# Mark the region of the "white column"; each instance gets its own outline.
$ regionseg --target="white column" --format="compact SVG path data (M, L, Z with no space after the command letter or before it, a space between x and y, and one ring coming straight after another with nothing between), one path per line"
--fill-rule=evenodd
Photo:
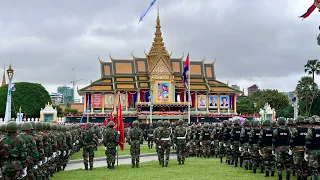
M12 87L12 81L9 80L8 87L7 99L6 106L5 117L4 122L9 122L7 121L11 120L11 101L12 89L11 91Z

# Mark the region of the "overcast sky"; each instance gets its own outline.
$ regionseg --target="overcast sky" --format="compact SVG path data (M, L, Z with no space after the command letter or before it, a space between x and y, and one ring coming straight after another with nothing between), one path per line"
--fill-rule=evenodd
M297 17L304 13L314 1L311 0L185 0L160 0L160 16L164 41L168 50L173 52L171 57L181 57L183 53L189 52L191 60L199 60L206 56L206 61L211 62L216 58L216 73L217 79L246 88L254 83L263 89L270 88L282 91L292 91L295 87L296 83L303 74L303 66L308 59L319 58L320 47L316 44L316 36L319 24L320 13L316 11L308 18L303 21ZM139 17L142 11L148 7L152 0L53 0L30 0L26 1L16 0L0 0L0 37L1 51L0 62L7 65L11 62L15 72L14 81L24 81L37 82L43 84L49 92L55 92L58 85L71 85L72 78L81 79L78 83L79 88L89 84L91 80L99 80L100 74L98 55L102 60L109 61L109 53L114 58L131 59L131 52L138 57L144 57L144 50L149 51L154 37L157 3L148 13L142 23L138 24ZM320 78L316 78L319 84Z

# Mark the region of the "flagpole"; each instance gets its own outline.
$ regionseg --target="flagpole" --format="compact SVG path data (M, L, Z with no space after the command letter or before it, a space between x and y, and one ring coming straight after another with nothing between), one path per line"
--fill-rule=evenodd
M119 116L118 112L119 114L118 110L119 112L119 108L121 101L120 91L119 93L118 91L118 103L116 113L117 113L116 120L117 127L116 130L117 128L117 133L121 132L120 131L119 124ZM115 150L117 150L116 154L117 158L117 165L118 167L119 153L118 153L120 145L118 143L117 149ZM119 137L119 143L120 141L120 135Z
M190 85L190 73L191 75L190 70L190 60L188 66L189 66L188 71L188 97L189 95L188 100L189 100L188 105L188 124L192 123L191 122L191 114L190 110L191 102L190 104L191 100L190 88L191 90ZM189 52L188 55L189 57Z

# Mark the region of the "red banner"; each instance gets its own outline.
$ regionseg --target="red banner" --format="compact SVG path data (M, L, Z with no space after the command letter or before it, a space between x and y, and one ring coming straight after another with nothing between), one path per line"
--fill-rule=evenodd
M92 94L92 108L102 108L102 95L100 94Z

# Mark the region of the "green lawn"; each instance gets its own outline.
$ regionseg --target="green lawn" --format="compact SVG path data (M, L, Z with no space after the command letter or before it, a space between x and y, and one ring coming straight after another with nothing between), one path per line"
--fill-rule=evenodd
M173 180L182 179L180 180L190 179L213 180L211 179L220 180L250 180L261 179L276 180L278 177L273 177L265 178L263 174L258 173L256 174L252 174L251 171L246 171L241 168L233 168L232 166L224 164L220 165L219 159L213 158L209 159L199 158L186 158L186 165L178 165L176 160L170 160L169 165L167 168L160 167L157 161L152 161L140 164L140 168L136 168L132 169L130 165L120 165L113 170L106 169L105 167L101 168L96 168L92 171L86 171L82 169L60 172L54 175L53 180L64 180L68 179L87 180L106 180L119 179L123 180L127 179L129 180L134 179L145 180L156 179L160 180L164 179L168 180L172 179Z
M95 151L95 158L100 157L105 157L105 151L103 146L99 146L97 151ZM149 149L148 146L141 146L141 154L154 153L156 153L154 146L153 149ZM119 150L119 156L128 155L130 155L130 146L126 144L124 149L123 151ZM80 151L72 155L69 159L70 160L83 159L82 154L82 148Z

